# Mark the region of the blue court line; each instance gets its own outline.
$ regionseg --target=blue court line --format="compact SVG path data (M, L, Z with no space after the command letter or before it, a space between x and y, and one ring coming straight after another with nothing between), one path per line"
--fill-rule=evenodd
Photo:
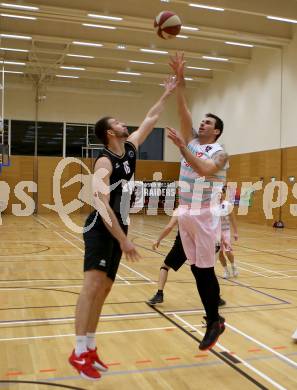
M242 283L232 280L227 279L227 281L239 286L244 287L252 291L256 292L260 294L268 297L278 301L284 304L291 304L291 302L286 301L280 298L276 297L272 295L256 289L256 288L251 287ZM220 277L221 279L223 278L221 277Z
M225 365L223 361L217 360L216 361L187 364L174 365L165 367L155 367L139 369L114 371L112 372L103 373L102 377L103 381L105 376L111 376L129 375L146 373L157 372L164 372L179 369L188 369L209 366L219 366ZM82 380L82 376L76 375L75 376L55 377L42 380L44 382L54 382L76 380ZM259 356L246 359L242 359L248 362L252 362L262 360L266 360L277 359L277 357L273 355L268 355L266 356ZM292 352L290 353L284 354L284 356L297 356L297 352ZM0 384L0 388L4 386L8 384ZM91 382L86 380L86 383L93 383ZM15 383L10 383L9 386L11 386ZM96 383L101 383L101 380ZM291 366L288 362L287 364Z

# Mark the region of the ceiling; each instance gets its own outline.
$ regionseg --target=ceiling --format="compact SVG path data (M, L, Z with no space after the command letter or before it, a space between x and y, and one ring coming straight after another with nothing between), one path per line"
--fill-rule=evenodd
M184 51L187 63L186 76L189 80L188 86L197 87L197 83L208 82L212 79L215 72L233 72L236 65L244 66L249 63L256 48L263 50L267 48L280 48L289 44L292 37L294 23L290 22L268 19L267 16L287 18L297 22L297 0L206 0L201 2L193 0L124 0L36 0L32 3L14 0L3 1L0 5L0 59L4 62L6 82L25 82L38 81L44 84L74 87L102 88L113 87L127 89L143 85L158 86L169 72L168 63L169 57L177 51ZM183 27L191 27L195 30L182 28L181 37L169 40L164 40L158 37L153 28L154 17L163 10L170 10L178 14L182 21ZM221 10L189 6L190 2L220 8ZM159 50L165 53L144 52L140 49ZM83 24L103 25L108 28L92 27ZM16 8L15 5L33 7L32 9ZM122 71L138 73L133 75L117 73ZM102 17L111 16L122 20L111 20ZM204 56L219 57L220 60L203 58ZM81 68L82 69L66 69L61 66ZM253 47L236 45L238 43L252 45ZM87 14L101 15L101 17L92 17ZM121 80L117 84L112 80ZM17 49L24 51L6 50ZM226 41L236 44L227 44ZM17 62L22 64L11 64Z

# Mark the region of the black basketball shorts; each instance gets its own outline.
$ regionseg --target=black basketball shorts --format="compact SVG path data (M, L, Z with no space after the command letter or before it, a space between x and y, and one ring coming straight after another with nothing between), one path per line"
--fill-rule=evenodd
M170 251L167 255L164 262L167 266L171 268L175 271L178 271L180 267L184 264L187 259L186 255L183 248L182 243L179 232L178 232L177 236L176 236L174 244Z
M105 272L110 279L114 281L116 277L122 254L122 251L118 242L108 230L104 224L100 216L98 215L96 222L91 229L83 234L85 246L84 267L84 272L95 269ZM96 216L96 212L92 212L86 220L85 227L89 226L93 221ZM127 235L128 227L129 226L120 224L121 227Z

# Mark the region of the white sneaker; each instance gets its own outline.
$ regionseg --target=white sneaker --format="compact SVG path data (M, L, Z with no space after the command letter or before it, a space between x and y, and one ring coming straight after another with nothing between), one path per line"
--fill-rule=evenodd
M229 279L231 275L230 274L228 269L227 268L224 272L223 277L225 279Z
M232 271L233 277L237 277L239 274L239 272L236 266L232 266Z
M297 342L297 329L296 329L292 336L293 340Z

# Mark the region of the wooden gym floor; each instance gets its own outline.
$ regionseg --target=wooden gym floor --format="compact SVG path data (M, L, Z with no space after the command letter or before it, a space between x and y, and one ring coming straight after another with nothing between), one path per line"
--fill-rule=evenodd
M169 218L165 216L151 217L140 215L133 216L129 233L143 257L139 264L122 261L116 282L104 308L102 321L97 337L104 361L111 367L99 382L91 382L81 379L68 363L67 359L74 345L73 318L76 301L82 284L83 243L81 236L69 232L55 215L22 218L4 215L0 232L1 236L0 249L1 274L0 279L0 389L56 389L60 388L79 389L154 389L178 390L191 389L293 389L297 389L297 345L292 342L291 335L297 327L297 230L274 231L272 228L246 224L239 224L240 240L234 247L240 274L237 279L225 280L221 278L222 268L217 265L222 296L228 303L220 312L226 317L227 327L213 351L199 352L197 342L204 333L201 323L203 313L190 270L186 264L178 273L171 271L165 290L165 301L154 310L145 303L156 291L156 282L160 266L174 239L174 233L164 240L157 253L151 250L151 244ZM73 218L82 224L84 216L77 216Z

